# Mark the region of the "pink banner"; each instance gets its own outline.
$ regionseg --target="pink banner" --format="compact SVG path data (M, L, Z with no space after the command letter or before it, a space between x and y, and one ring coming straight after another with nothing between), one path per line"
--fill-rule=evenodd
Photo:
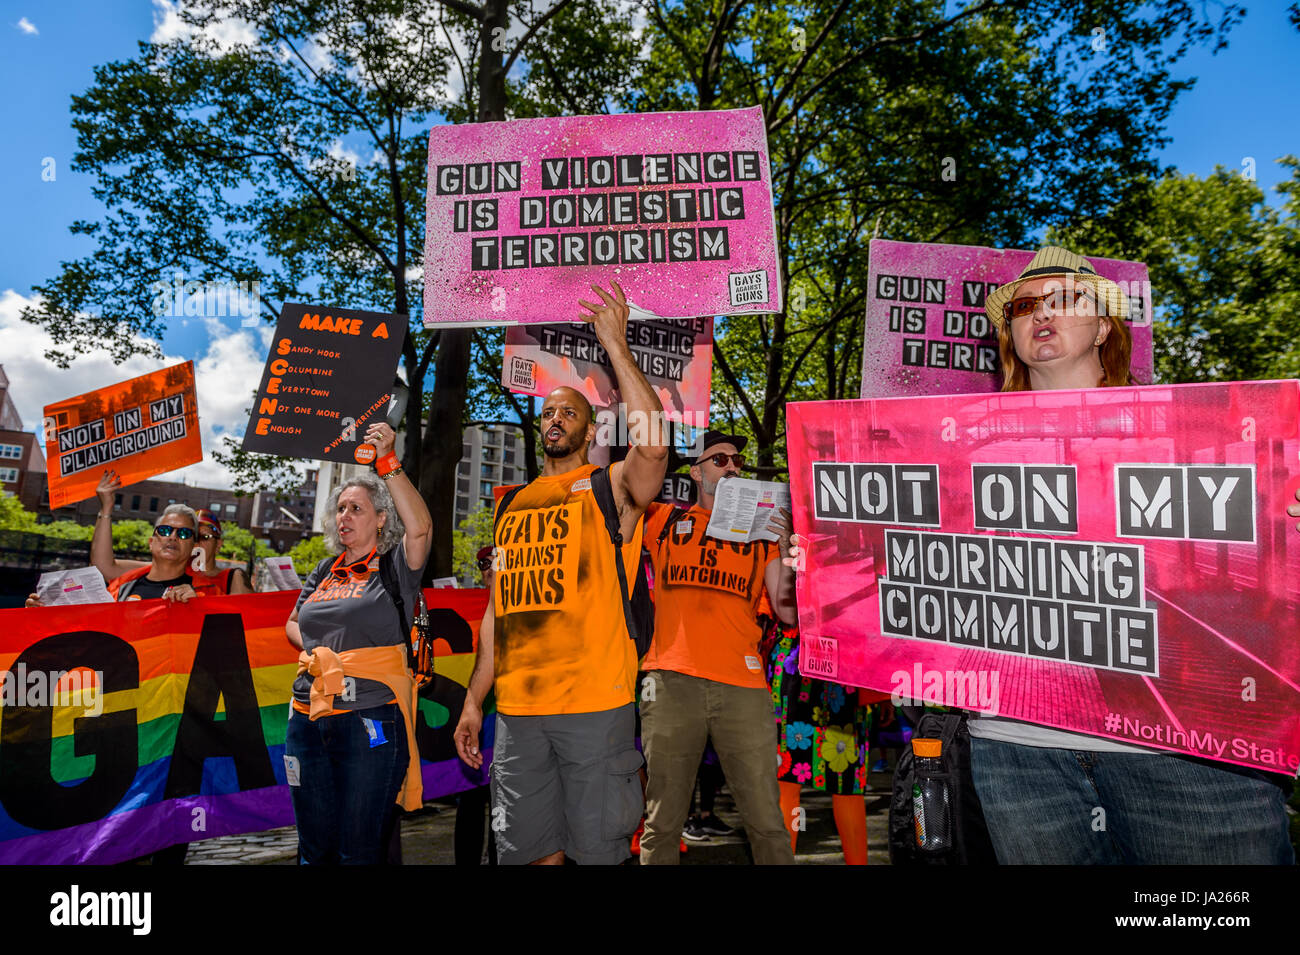
M438 126L430 132L424 273L426 325L549 323L579 319L578 298L594 300L590 285L619 281L634 308L632 318L675 318L782 311L768 149L761 108L722 111L584 116Z
M860 398L998 392L1002 383L996 336L983 310L986 293L1016 278L1033 257L1033 252L966 246L871 240L869 279ZM1130 299L1129 327L1134 339L1131 367L1137 380L1145 385L1153 380L1152 309L1148 270L1144 264L1090 257L1099 275L1116 282Z
M809 673L845 683L1108 738L1288 773L1300 766L1300 533L1284 511L1300 482L1300 381L1282 381L802 403L787 406L789 459L796 529L810 538L806 571L797 580L803 638L819 637Z
M556 387L567 386L582 392L595 407L611 407L620 401L609 360L588 323L515 325L506 329L501 384L515 392L543 397ZM712 317L682 320L651 320L629 323L627 337L637 363L660 398L665 411L674 422L700 427L708 425L710 401L712 356Z

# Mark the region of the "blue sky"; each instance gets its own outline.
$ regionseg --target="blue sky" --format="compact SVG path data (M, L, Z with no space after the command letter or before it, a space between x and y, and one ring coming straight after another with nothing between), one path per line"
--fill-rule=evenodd
M0 214L0 362L14 381L14 397L29 428L35 425L41 403L127 376L96 359L78 365L75 385L68 373L49 375L36 354L21 354L21 350L40 352L39 337L17 327L15 315L33 285L56 275L59 262L88 253L91 243L66 231L75 218L97 219L101 208L92 195L93 180L70 169L76 142L70 123L70 97L92 85L94 65L135 55L138 41L147 40L165 12L166 0L0 0L0 128L4 128L4 145L0 149L0 180L10 184ZM1178 101L1167 129L1172 141L1161 153L1162 162L1198 175L1209 174L1217 163L1239 171L1246 156L1255 158L1257 178L1266 190L1283 178L1274 160L1287 153L1300 153L1300 81L1293 65L1300 61L1300 33L1287 23L1285 0L1251 5L1245 22L1232 32L1229 48L1215 55L1197 48L1179 65L1179 76L1198 76L1196 88ZM238 329L237 321L197 320L175 324L162 342L169 356L221 359L213 372L232 367L260 372L261 333ZM225 430L238 429L240 397L224 402L229 420L213 423ZM216 479L215 465L195 465L194 479ZM49 157L54 163L54 181L41 178ZM228 390L229 374L217 375Z

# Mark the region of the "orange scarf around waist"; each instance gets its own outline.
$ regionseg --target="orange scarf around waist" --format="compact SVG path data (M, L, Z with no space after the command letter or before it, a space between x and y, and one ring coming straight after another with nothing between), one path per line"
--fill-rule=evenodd
M305 672L313 677L310 693L309 719L316 720L333 712L334 697L344 691L344 675L383 683L394 693L405 723L409 756L407 771L397 801L406 810L416 810L422 807L422 784L419 755L415 732L415 716L417 708L417 689L408 669L406 647L396 646L358 648L337 653L320 645L310 652L302 651L298 661L298 676Z

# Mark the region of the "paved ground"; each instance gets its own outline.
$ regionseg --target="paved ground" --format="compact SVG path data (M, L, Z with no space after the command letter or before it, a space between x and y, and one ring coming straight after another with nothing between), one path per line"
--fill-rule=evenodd
M191 865L293 864L296 852L296 833L292 827L248 835L221 837L192 844L185 862ZM453 805L429 804L419 813L409 814L403 821L402 844L405 863L453 865L453 834L456 812ZM829 796L804 790L807 830L800 835L795 862L807 865L838 865L843 863ZM702 842L690 842L682 863L707 865L748 864L747 846L740 829L741 821L726 790L717 796L716 813L738 831L727 837L714 837ZM869 778L874 790L866 795L869 864L888 864L886 830L890 773L875 773Z

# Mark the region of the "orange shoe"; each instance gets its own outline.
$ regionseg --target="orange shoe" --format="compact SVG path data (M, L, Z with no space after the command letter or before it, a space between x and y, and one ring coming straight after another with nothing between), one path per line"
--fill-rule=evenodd
M641 849L641 837L644 831L645 825L645 819L643 816L638 826L631 839L630 851L632 855L639 856Z

